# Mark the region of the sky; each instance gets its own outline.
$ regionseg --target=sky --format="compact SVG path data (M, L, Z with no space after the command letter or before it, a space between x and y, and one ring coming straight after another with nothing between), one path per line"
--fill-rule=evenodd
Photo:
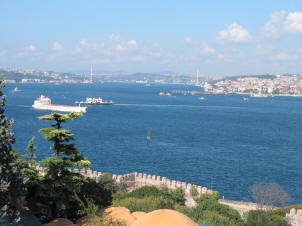
M89 71L91 63L96 71L103 71L112 72L116 71L133 72L162 72L167 71L194 74L198 68L201 74L215 76L251 74L284 73L302 73L302 0L255 0L251 1L233 0L172 0L154 0L150 1L134 0L114 0L110 1L94 0L53 0L49 1L33 0L20 1L16 0L0 0L0 67L51 70L65 72L72 72Z

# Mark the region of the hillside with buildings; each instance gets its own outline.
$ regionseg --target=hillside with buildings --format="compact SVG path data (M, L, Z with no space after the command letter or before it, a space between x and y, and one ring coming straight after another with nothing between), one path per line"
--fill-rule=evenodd
M263 75L261 76L241 76L226 78L219 80L213 81L210 83L205 82L204 87L205 93L222 94L241 94L260 95L264 96L271 95L283 95L287 96L290 95L294 95L298 96L302 95L302 75Z

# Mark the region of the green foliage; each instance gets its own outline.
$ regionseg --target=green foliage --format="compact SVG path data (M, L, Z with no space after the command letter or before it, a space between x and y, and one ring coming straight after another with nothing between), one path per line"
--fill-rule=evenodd
M15 141L14 135L12 131L13 121L11 120L9 121L4 114L5 110L5 97L2 91L4 84L1 76L0 79L0 217L6 214L11 222L18 221L20 220L19 214L20 214L18 201L21 196L24 192L24 179L21 174L21 171L24 166L23 161L19 157L17 153L13 148L12 145Z
M148 197L141 198L129 197L119 200L114 200L113 202L113 206L122 206L128 208L131 212L138 211L150 212L157 209L175 209L175 202L169 199L161 197L150 196Z
M181 205L184 205L185 204L185 200L184 193L183 189L178 187L179 188L173 189L175 190L170 191L169 195L172 200L177 203Z
M183 213L192 219L196 222L202 224L208 224L214 226L231 226L235 225L240 226L271 226L275 225L282 226L287 226L289 225L283 217L279 215L270 212L258 211L250 211L247 216L245 220L241 219L239 213L228 206L221 204L218 201L219 193L214 191L211 195L207 194L203 194L198 198L194 198L197 203L197 207L193 208L189 208L181 206L176 209Z
M28 161L26 162L31 163L29 164L34 165L37 163L35 162L36 156L35 152L37 148L34 145L34 143L35 137L33 136L30 141L26 149L27 152L28 153L22 156Z
M277 226L275 225L282 226L291 226L287 222L282 216L275 214L271 213L273 212L269 212L258 210L256 211L252 211L248 212L246 223L246 226Z
M39 117L40 120L50 121L53 120L56 122L51 126L54 128L43 128L38 131L43 135L46 140L53 142L53 147L52 145L51 150L55 152L55 157L51 157L44 159L42 163L49 169L48 175L55 177L62 171L67 171L72 167L88 168L89 164L89 161L85 161L84 157L80 154L78 150L76 149L75 144L66 143L72 140L74 140L73 135L69 130L63 130L61 124L68 120L72 120L82 115L77 113L64 114L56 113L52 113L52 114Z
M182 189L181 188L177 188L173 190L166 192L163 191L158 189L156 186L145 186L135 190L128 194L127 193L127 197L139 198L152 197L161 197L164 199L170 200L176 204L176 203L180 205L184 205L185 201L184 193Z
M38 117L38 119L46 121L51 121L55 120L55 124L52 125L52 127L54 127L58 129L61 129L61 123L65 122L69 120L73 120L74 119L82 116L82 114L78 113L77 113L71 112L73 113L65 114L57 113L53 113L49 115L46 115Z
M174 209L181 205L183 205L185 200L183 190L180 188L173 190L165 192L161 190L154 186L144 186L133 191L129 193L120 193L119 195L115 195L115 198L113 202L113 206L123 206L127 208L131 211L140 211L149 212L158 209Z
M111 191L112 194L121 193L127 192L126 191L126 185L123 183L117 184L112 178L112 174L110 173L106 173L102 174L98 179L98 183L104 186L105 189Z
M112 200L112 191L108 188L107 184L103 184L99 183L94 180L88 178L84 179L86 180L80 188L76 195L74 197L73 204L70 209L65 212L69 215L68 216L77 218L79 216L83 216L87 215L94 214L98 208L100 208L105 207L110 205Z
M198 223L209 224L214 226L223 225L243 225L243 221L240 216L238 212L225 205L218 203L219 192L214 192L210 195L208 194L204 194L194 200L197 202L197 207L193 208L179 208L178 210L182 212Z
M196 187L194 186L192 186L190 190L190 193L192 197L197 197L199 194Z
M55 217L57 214L61 215L66 214L70 218L77 218L89 214L93 211L93 206L100 208L110 205L112 200L112 192L108 189L109 185L102 183L98 183L94 180L84 177L79 174L70 173L70 174L56 177L56 182L50 178L44 177L33 177L31 185L29 188L29 192L27 196L27 200L29 207L34 214L39 216L43 215Z
M111 218L106 218L106 219L101 217L94 214L90 215L89 215L86 217L87 221L80 225L91 226L127 226L127 224L123 222L120 222L115 219Z
M38 180L38 171L36 168L37 165L38 167L38 163L35 161L36 157L35 152L37 148L34 145L34 143L35 137L32 137L26 149L27 153L24 155L22 156L25 158L26 162L24 162L25 167L22 170L22 175L27 179L26 182L26 187L30 188L31 187L35 185L37 180L38 181L42 179L40 177Z
M128 197L141 198L149 197L150 196L157 197L161 197L166 195L167 194L163 192L158 189L157 187L153 186L145 186L140 188L139 188L135 190L130 193L129 193Z
M289 206L277 209L272 211L272 213L285 217L287 215L285 214L290 212L290 209L295 208L296 210L301 209L302 209L302 205L293 205Z
M54 152L54 156L45 158L41 162L45 169L45 176L39 176L37 170L30 167L23 172L29 179L27 201L32 212L38 216L43 215L55 217L58 215L66 215L70 218L77 218L81 216L89 214L97 207L104 207L110 205L112 200L113 182L111 181L101 180L99 183L91 179L78 174L72 173L71 169L75 167L80 168L88 168L90 162L85 159L76 148L74 144L68 143L72 140L74 140L73 135L69 130L62 129L62 123L63 123L81 116L81 114L73 113L68 114L52 113L52 114L39 117L39 119L47 121L55 121L51 128L46 128L39 130L45 139L52 142L51 150ZM32 140L29 145L29 150L28 157L33 158L34 156L32 153L34 148Z

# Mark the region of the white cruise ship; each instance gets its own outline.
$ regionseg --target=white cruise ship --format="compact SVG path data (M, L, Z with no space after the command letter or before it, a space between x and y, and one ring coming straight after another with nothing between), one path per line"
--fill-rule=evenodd
M33 108L42 110L59 111L66 112L70 112L85 113L87 107L76 106L58 105L51 104L51 99L48 97L41 95L40 97L35 100L33 105L32 106Z

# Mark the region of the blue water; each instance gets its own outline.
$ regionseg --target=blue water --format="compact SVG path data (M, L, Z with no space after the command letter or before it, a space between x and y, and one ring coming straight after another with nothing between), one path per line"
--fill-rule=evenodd
M71 129L75 135L77 147L92 163L91 168L98 171L122 174L136 171L156 175L200 185L217 190L228 199L240 200L250 199L249 188L255 181L277 182L291 197L291 203L302 203L302 184L302 98L288 97L281 97L243 100L242 96L230 95L211 95L205 96L205 100L199 100L199 95L191 96L176 95L172 97L162 97L157 95L161 91L168 91L174 89L198 89L194 87L177 85L152 85L148 87L142 84L66 84L62 85L40 84L19 84L20 92L13 92L14 85L8 84L5 89L7 100L6 115L15 120L14 129L16 140L15 146L22 154L32 135L36 136L36 141L38 160L50 155L49 148L50 144L36 131L51 124L36 120L38 116L49 113L48 111L39 111L31 108L34 99L43 93L50 97L55 104L72 104L77 100L84 100L87 96L94 97L100 96L107 100L113 100L116 104L112 106L97 106L89 107L86 114L82 117L66 124L65 128ZM145 140L149 130L151 135L151 140Z

